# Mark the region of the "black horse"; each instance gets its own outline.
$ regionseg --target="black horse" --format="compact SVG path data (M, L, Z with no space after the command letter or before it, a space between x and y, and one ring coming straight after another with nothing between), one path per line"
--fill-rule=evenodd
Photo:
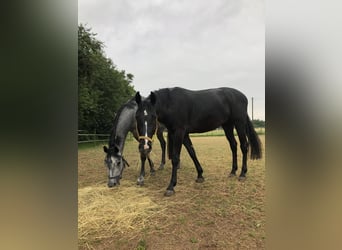
M222 88L194 91L177 87L162 89L152 92L148 98L142 100L139 91L135 96L138 107L136 115L138 133L147 135L146 137L151 138L156 130L158 121L164 124L168 130L168 155L172 162L172 175L170 183L165 194L166 196L170 196L174 194L174 188L177 183L177 166L179 162L182 142L188 145L188 150L195 164L198 175L196 182L204 182L203 170L196 156L190 140L189 133L200 133L209 131L221 126L224 130L232 151L232 168L230 176L235 176L238 168L237 161L237 143L234 137L233 130L235 126L240 142L240 146L242 153L242 167L239 180L245 180L247 171L247 155L249 143L251 147L250 154L251 159L258 159L262 157L261 144L259 138L255 131L247 112L247 107L248 101L245 95L233 88ZM139 147L149 151L152 149L152 145L148 144L148 140L141 139Z

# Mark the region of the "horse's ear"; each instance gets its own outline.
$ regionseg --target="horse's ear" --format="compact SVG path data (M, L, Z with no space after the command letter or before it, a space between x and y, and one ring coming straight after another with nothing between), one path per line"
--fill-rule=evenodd
M150 96L151 104L154 105L155 105L156 101L156 96L154 92L151 92Z
M103 149L105 153L108 153L108 148L105 146L103 146Z
M135 99L138 105L141 103L141 97L139 91L138 91L135 96Z

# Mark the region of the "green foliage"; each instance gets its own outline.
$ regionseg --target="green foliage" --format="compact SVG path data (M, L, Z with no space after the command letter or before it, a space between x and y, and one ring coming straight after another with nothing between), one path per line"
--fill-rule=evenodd
M115 111L126 101L135 94L134 88L131 84L134 76L122 70L118 70L111 60L105 56L103 49L103 43L95 38L96 34L91 32L91 28L85 28L82 24L78 26L78 91L79 95L78 106L78 129L90 132L109 133L112 126L113 119L115 115Z
M252 122L254 127L257 128L265 128L265 121L257 119L258 120L253 120Z

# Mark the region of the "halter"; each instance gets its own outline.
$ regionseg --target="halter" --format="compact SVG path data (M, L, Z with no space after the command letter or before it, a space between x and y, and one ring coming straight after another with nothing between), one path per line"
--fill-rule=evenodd
M153 140L153 139L147 136L139 136L138 139L140 140L141 139L145 139L151 142L152 144Z
M141 136L139 135L139 131L137 125L137 121L136 124L136 129L138 136L139 141L141 139L145 139L151 142L152 143L153 143L153 139L151 137L145 136ZM152 133L152 137L156 132L158 128L158 122L156 117L156 128L153 134Z
M123 163L123 168L121 170L121 174L120 174L116 176L110 177L108 174L108 179L112 180L113 179L118 179L122 173L126 166L127 164L128 168L130 166L126 160L123 156L120 157L122 158L124 165Z

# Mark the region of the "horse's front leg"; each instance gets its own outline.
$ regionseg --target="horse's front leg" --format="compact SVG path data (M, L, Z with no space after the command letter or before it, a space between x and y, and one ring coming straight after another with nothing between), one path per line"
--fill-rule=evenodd
M154 176L155 174L154 164L152 160L150 158L150 154L148 154L147 157L150 167L150 172L151 176Z
M140 186L144 185L145 168L146 155L142 153L140 154L141 162L141 168L140 175L137 180L137 185L141 185Z
M172 143L172 153L171 157L172 165L172 174L169 186L168 186L166 191L164 195L167 196L171 196L175 193L174 188L176 186L177 182L177 174L178 166L180 161L180 157L181 149L185 132L185 130L178 130L174 133L172 133L168 132L168 136L170 136L169 138Z

